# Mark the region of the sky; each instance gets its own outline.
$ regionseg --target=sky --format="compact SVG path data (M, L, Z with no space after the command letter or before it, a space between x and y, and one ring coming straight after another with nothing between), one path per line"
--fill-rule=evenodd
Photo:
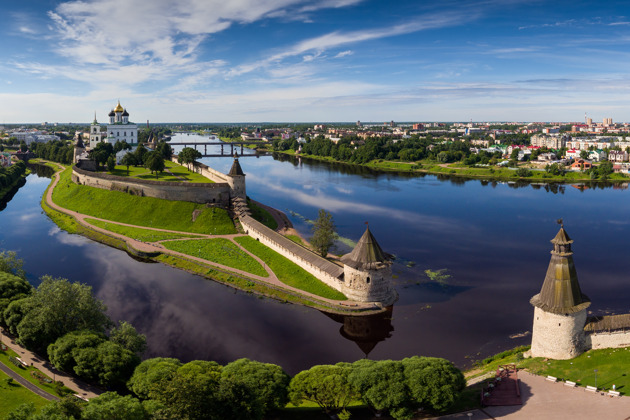
M630 7L627 1L445 0L439 1L395 0L91 0L74 1L22 0L20 2L0 1L0 123L91 122L95 115L102 124L119 99L134 122L267 122L498 121L583 121L586 115L597 122L608 116L616 122L630 121Z

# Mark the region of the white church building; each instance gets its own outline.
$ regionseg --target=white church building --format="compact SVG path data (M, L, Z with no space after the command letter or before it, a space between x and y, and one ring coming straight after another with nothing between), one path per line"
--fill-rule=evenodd
M134 144L138 143L137 137L138 135L138 127L136 124L129 122L129 112L121 106L120 102L119 100L116 107L109 112L109 123L107 126L107 135L105 140L109 143L113 144L117 141L125 141L129 144Z

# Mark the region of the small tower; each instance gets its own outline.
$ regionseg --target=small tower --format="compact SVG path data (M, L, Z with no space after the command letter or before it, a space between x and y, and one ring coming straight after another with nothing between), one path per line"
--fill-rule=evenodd
M228 173L228 183L231 189L231 198L241 198L246 199L246 194L245 175L240 165L238 158L238 154L235 152L233 165Z
M73 155L73 163L77 165L80 156L84 153L86 149L84 143L83 143L81 134L80 133L75 144Z
M545 357L555 359L569 359L575 357L584 351L584 328L586 321L586 310L591 304L590 299L582 293L579 285L571 248L572 241L562 226L552 241L553 248L549 265L542 288L539 294L533 296L530 302L534 307L534 316L532 336L531 355L535 357Z
M397 297L396 292L392 283L391 261L383 251L370 231L368 226L353 251L341 257L341 261L344 265L344 286L342 292L350 299L365 302L377 302L385 306L393 304Z

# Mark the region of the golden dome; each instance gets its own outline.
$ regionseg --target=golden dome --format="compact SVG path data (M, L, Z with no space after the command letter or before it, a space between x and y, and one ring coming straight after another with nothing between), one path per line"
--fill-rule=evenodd
M119 100L118 103L115 109L114 108L114 112L123 112L124 110L125 109L121 106Z

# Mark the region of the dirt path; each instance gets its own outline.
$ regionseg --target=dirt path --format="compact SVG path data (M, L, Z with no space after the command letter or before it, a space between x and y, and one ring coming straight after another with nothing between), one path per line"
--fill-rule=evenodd
M92 219L123 226L187 235L191 233L164 229L161 229L116 222L109 220L94 217L63 208L52 201L52 194L59 181L59 172L54 174L52 182L46 193L45 199L48 206L59 212L72 216L81 225L90 229L124 241L133 249L150 254L159 253L181 257L207 266L253 279L264 284L285 290L313 301L322 303L332 308L351 309L379 309L372 303L353 301L341 301L325 298L293 287L281 282L273 271L267 266L265 262L239 245L233 238L240 236L247 236L242 234L220 235L192 234L204 238L226 238L232 241L241 249L261 264L269 276L265 277L252 274L246 271L227 266L179 252L167 249L159 242L144 242L92 225L87 219ZM271 209L275 215L284 220L281 225L285 228L291 224L286 215L273 208L262 205L267 209ZM64 171L64 166L54 163Z

